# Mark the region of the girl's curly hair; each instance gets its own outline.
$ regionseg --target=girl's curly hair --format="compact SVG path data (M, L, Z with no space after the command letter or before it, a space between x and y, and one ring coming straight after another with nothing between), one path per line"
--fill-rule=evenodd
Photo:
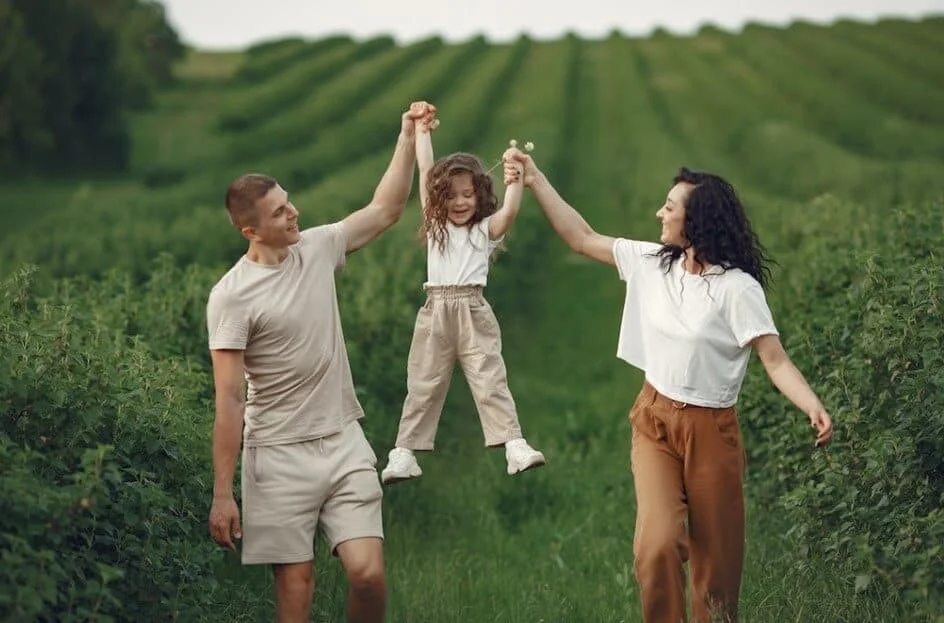
M707 263L719 266L725 271L731 268L738 268L755 278L765 289L771 279L768 265L771 261L753 229L742 204L732 185L718 175L694 171L682 166L673 180L673 184L688 183L694 186L685 202L685 217L683 225L683 234L685 241L683 246L665 244L656 253L661 259L661 265L667 272L672 264L690 247L695 248L694 261L703 267Z
M448 234L447 227L448 214L447 201L451 192L452 177L465 173L471 174L476 198L476 212L465 226L470 228L497 211L498 203L491 178L486 172L479 158L469 153L457 152L436 161L429 171L426 178L427 204L423 206L423 220L419 232L419 238L425 241L431 236L435 244L444 252Z

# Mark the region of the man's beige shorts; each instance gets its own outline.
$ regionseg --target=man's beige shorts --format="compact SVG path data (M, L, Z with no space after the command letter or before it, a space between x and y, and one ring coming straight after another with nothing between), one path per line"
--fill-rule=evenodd
M382 491L376 467L377 458L358 421L353 421L339 433L319 439L291 444L243 448L242 466L242 564L271 564L303 562L314 558L314 536L319 523L333 554L340 543L356 538L369 537L383 538L381 501Z

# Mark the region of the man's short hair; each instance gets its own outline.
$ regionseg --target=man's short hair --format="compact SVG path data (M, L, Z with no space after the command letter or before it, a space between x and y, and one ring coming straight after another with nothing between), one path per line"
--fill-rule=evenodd
M255 225L258 221L257 202L267 194L271 189L277 185L277 180L270 176L262 174L251 173L242 175L232 182L226 192L225 204L231 223L238 228Z

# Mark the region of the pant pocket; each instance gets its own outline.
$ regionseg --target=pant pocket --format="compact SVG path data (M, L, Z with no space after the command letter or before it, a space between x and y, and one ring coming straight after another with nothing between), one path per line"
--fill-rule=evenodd
M250 447L246 449L245 459L247 462L247 472L253 483L258 485L263 481L264 477L261 458L263 447Z
M632 427L635 428L635 422L645 410L652 406L655 400L655 392L651 387L644 383L637 395L631 408L627 416Z
M466 352L485 355L499 355L502 350L502 338L497 319L491 307L485 300L469 302L469 321L466 327L467 335L464 336L467 345Z
M667 442L668 437L668 433L665 422L659 417L660 413L657 407L643 405L635 409L631 422L632 434L634 441L638 435L648 441L663 444Z
M734 407L725 409L712 409L712 418L716 429L723 443L733 449L742 450L742 442L738 419L738 414Z
M427 304L419 308L417 312L410 346L408 354L408 373L415 373L420 363L426 355L426 351L431 343L432 321L432 313L429 301Z
M371 467L376 467L378 460L378 458L371 444L367 438L362 426L358 423L354 423L357 427L357 435L362 448L362 457L367 459Z

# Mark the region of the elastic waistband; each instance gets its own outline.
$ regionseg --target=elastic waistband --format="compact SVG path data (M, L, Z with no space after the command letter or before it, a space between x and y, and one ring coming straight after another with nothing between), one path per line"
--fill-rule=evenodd
M436 298L449 298L453 299L477 297L483 295L484 287L480 285L447 285L445 286L425 286L424 288L428 296Z

